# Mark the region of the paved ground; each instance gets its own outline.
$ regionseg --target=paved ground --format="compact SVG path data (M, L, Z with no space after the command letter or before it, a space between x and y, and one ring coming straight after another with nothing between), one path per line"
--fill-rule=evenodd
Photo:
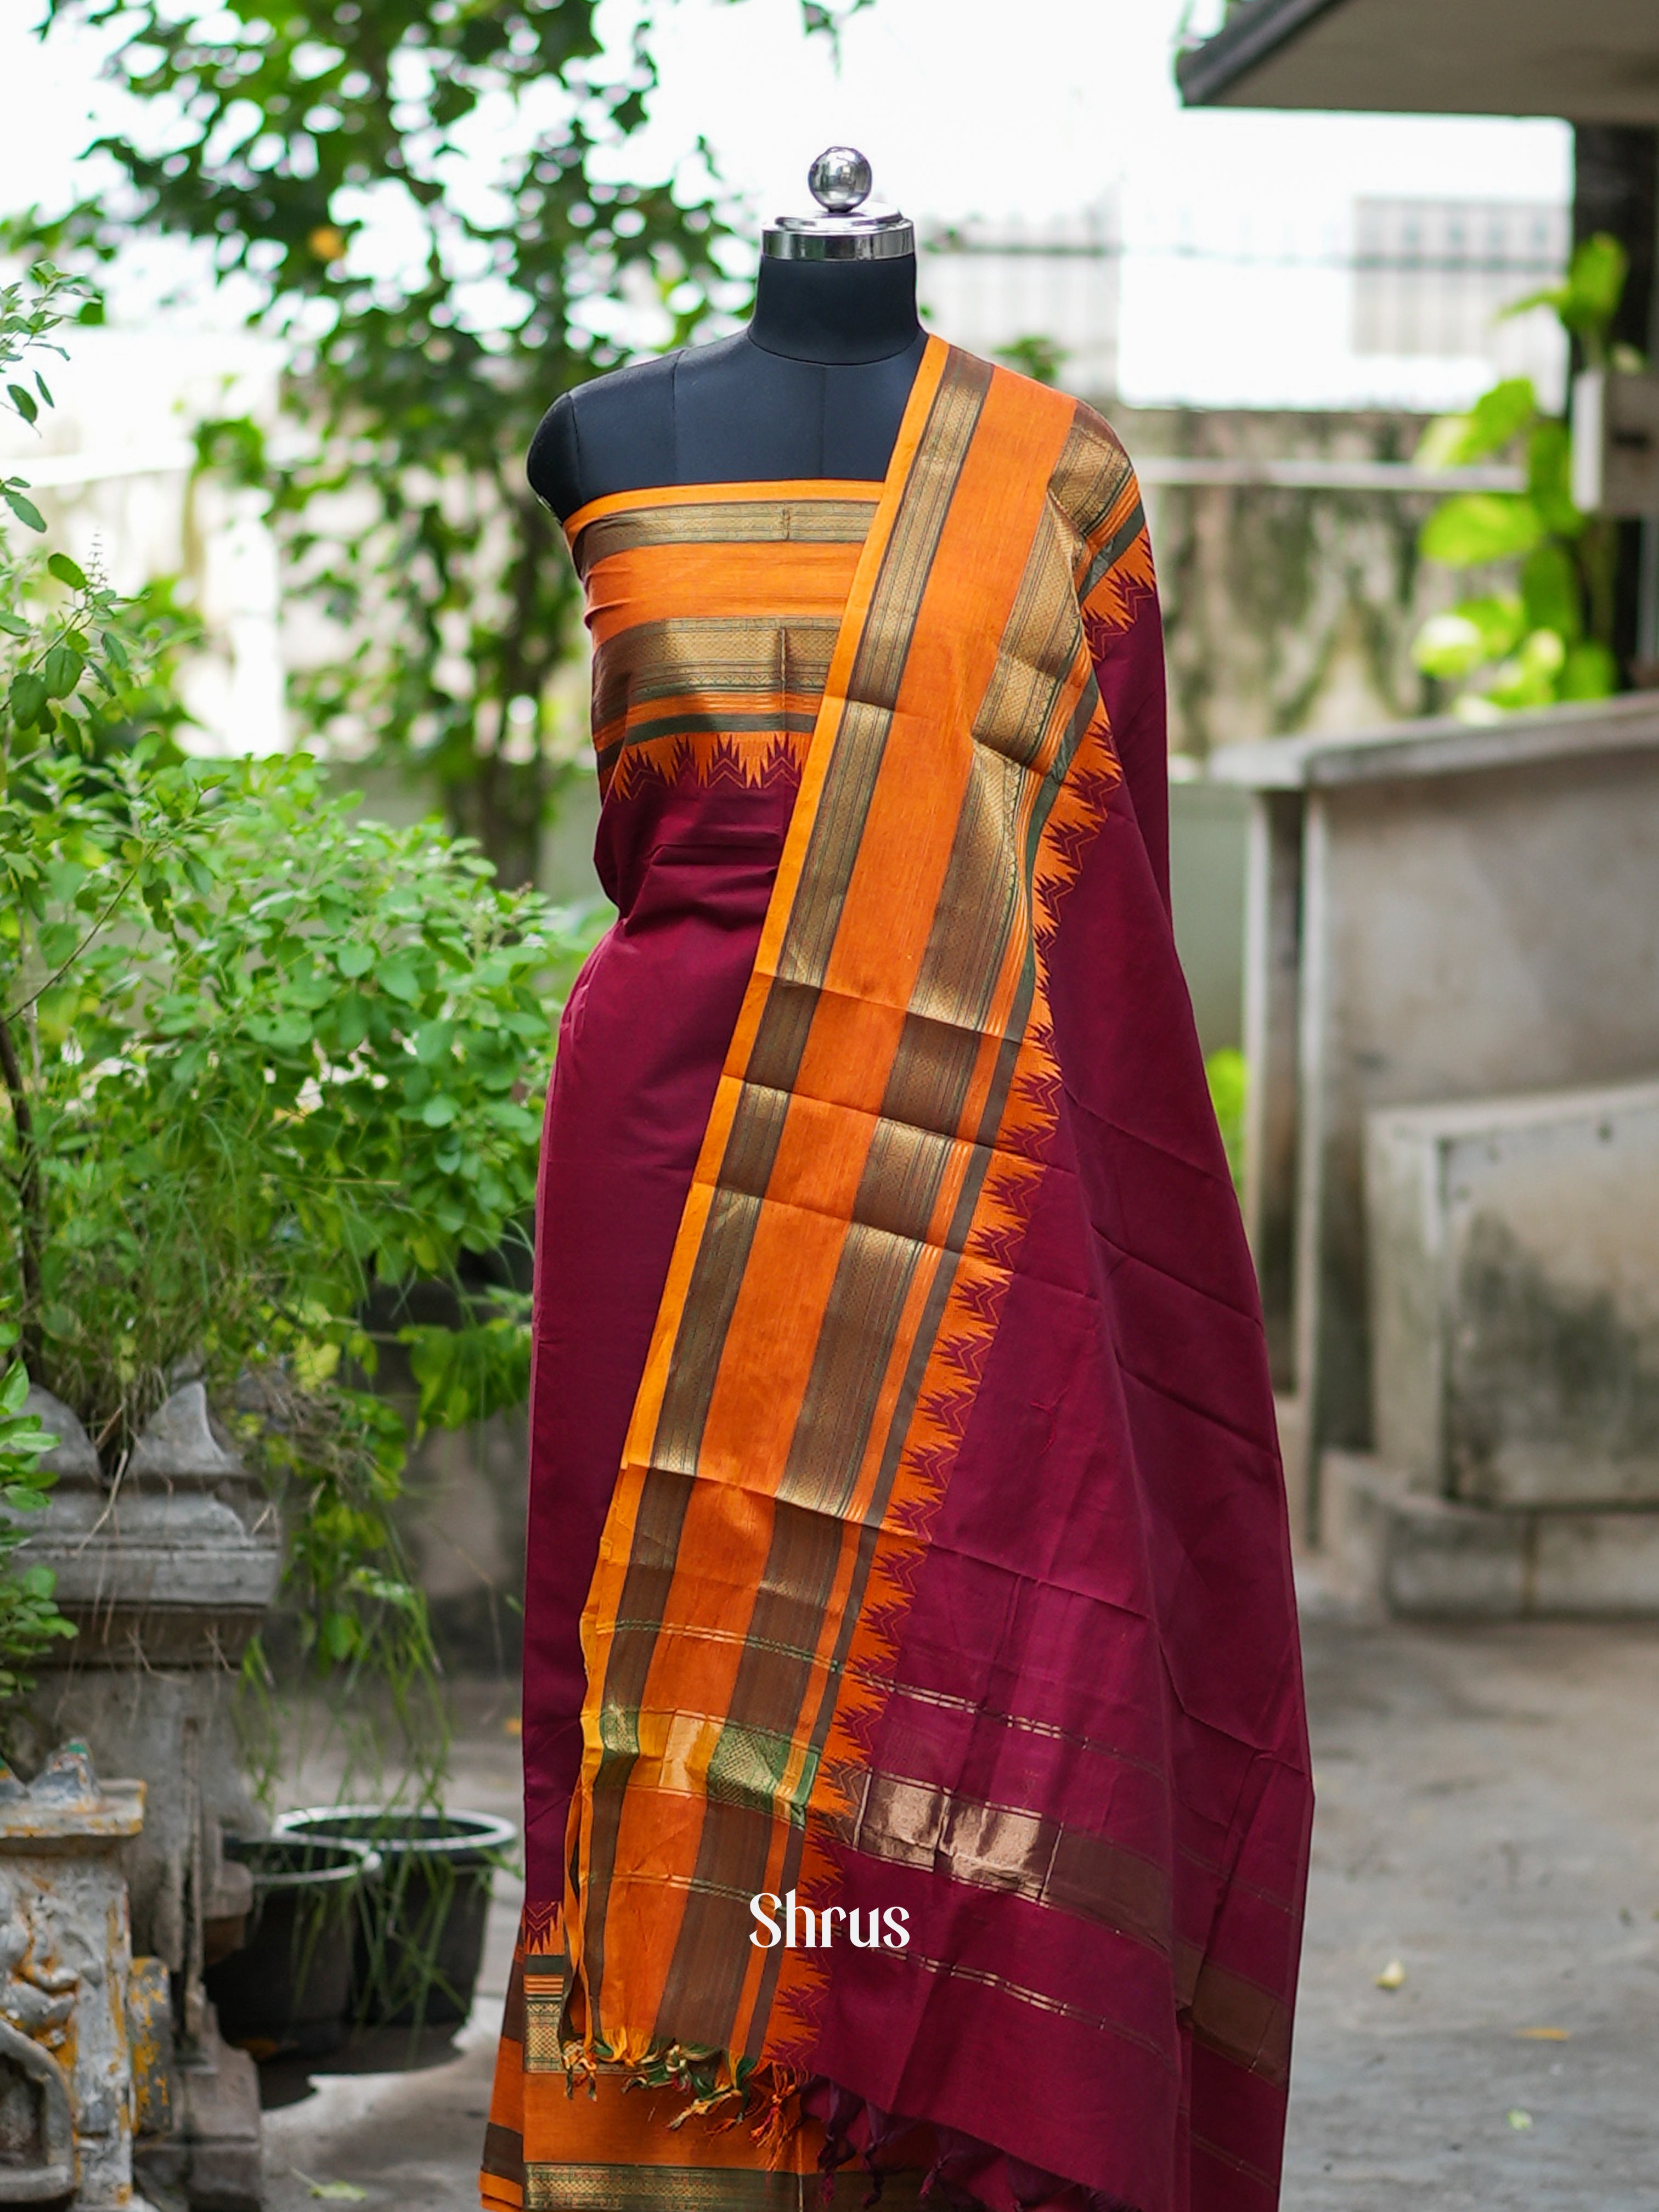
M1659 1639L1651 1629L1578 1626L1367 1632L1313 1622L1306 1639L1319 1806L1287 2161L1286 2212L1382 2212L1383 2206L1432 2206L1435 2212L1650 2212L1659 2203ZM1375 1983L1397 1960L1407 1978L1393 1992Z
M1315 1617L1306 1629L1319 1806L1284 2212L1659 2212L1659 1630L1643 1627L1378 1628ZM482 1995L469 2027L413 2070L389 2071L386 2053L360 2053L348 2072L267 2072L270 2212L298 2212L317 2202L307 2182L356 2182L368 2206L407 2212L475 2212L473 2173L517 1899L499 1898ZM456 1801L510 1812L517 1790L517 1751L505 1692L468 1690ZM1379 1990L1376 1978L1397 1962L1404 1983Z

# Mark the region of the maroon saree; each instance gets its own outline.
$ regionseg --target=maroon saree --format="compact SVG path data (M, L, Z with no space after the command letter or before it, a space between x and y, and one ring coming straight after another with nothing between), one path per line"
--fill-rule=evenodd
M619 917L571 994L549 1104L538 1226L525 1702L528 1902L483 2165L486 2205L794 2205L849 2160L969 2206L1263 2212L1275 2205L1311 1800L1283 1492L1256 1291L1169 923L1162 649L1151 560L1133 472L1106 425L1075 402L931 342L884 483L708 486L602 500L568 526L595 641L594 729L604 801L597 858ZM831 1942L766 1942L755 1900L793 1899Z

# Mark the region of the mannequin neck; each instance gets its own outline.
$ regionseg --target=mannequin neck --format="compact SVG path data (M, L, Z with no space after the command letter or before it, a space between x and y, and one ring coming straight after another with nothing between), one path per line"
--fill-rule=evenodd
M763 351L792 359L829 364L872 362L902 354L923 334L916 307L916 259L913 255L882 260L836 262L791 261L763 256L760 263L754 308L747 335Z

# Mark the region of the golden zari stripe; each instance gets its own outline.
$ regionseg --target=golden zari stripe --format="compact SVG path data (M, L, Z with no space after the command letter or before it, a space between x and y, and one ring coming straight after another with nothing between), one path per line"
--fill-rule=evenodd
M863 544L877 506L874 500L835 500L821 496L797 501L749 496L727 502L704 501L677 506L665 503L660 494L652 493L647 507L604 516L578 529L572 551L580 574L585 577L602 559L651 546L745 543Z
M862 2166L837 2175L827 2194L822 2175L753 2172L684 2166L562 2165L530 2165L526 2170L524 2203L527 2212L851 2212L867 2204L872 2183ZM886 2176L880 2200L884 2212L912 2212L920 2203L918 2179L914 2173Z

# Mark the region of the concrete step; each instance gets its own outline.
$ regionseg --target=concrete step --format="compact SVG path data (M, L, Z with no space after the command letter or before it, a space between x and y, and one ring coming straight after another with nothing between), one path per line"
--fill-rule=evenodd
M1510 1509L1473 1504L1413 1490L1405 1475L1372 1455L1329 1451L1321 1461L1325 1543L1340 1581L1361 1601L1370 1600L1396 1616L1428 1619L1659 1618L1659 1508L1619 1510Z

